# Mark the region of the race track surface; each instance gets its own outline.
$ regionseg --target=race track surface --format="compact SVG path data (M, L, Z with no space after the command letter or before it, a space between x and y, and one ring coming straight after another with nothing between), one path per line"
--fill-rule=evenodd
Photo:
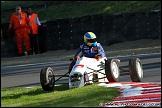
M54 69L55 74L62 75L63 75L68 72L68 68L70 64L70 61L60 61L58 62L50 62L34 64L30 64L11 66L2 66L1 69L1 88L20 87L37 86L35 85L40 86L40 72L43 67L52 67L53 71ZM145 54L129 56L117 57L113 57L115 58L119 58L121 61L120 66L123 68L128 69L128 62L130 58L134 57L138 57L141 61L143 67L144 73L143 83L144 82L161 82L161 53L158 53L154 54ZM122 71L119 78L119 82L132 82L131 80L128 72L124 72L123 74ZM57 84L68 83L68 77L64 77L62 78L55 83ZM54 78L57 79L58 77Z

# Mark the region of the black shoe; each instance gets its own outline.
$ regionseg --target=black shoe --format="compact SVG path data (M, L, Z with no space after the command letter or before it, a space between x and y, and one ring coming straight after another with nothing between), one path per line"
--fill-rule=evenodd
M26 52L29 54L27 55L33 55L33 51L31 50Z
M25 53L22 53L17 55L20 57L21 56L25 56Z

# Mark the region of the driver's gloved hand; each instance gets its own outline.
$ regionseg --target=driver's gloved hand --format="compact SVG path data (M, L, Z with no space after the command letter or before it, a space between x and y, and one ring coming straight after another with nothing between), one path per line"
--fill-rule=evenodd
M95 58L98 62L102 57L101 54L96 54L95 57Z
M80 56L76 56L76 59L79 60L80 58Z

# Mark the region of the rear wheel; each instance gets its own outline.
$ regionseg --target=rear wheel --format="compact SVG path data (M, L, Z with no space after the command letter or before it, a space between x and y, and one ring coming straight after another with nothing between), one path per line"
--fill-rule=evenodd
M141 82L143 78L143 70L142 65L139 58L133 58L129 60L129 73L132 81L135 82Z
M119 78L120 74L119 69L119 62L118 64L117 60L113 59L107 59L109 60L105 60L105 73L107 78L109 82L117 82Z
M51 91L54 90L55 82L55 78L53 70L51 67L45 67L41 69L40 76L40 82L43 89L43 90L47 91Z

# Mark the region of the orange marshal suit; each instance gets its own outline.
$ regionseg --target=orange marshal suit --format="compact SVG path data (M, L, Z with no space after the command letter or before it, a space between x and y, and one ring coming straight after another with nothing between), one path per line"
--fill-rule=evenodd
M10 21L10 24L13 24L14 26L15 33L17 45L18 50L18 54L19 54L23 53L23 49L22 45L23 39L26 45L26 49L27 51L31 50L30 39L28 33L29 35L29 28L28 24L29 20L26 13L22 12L21 13L20 17L18 17L18 15L16 13L12 14Z

